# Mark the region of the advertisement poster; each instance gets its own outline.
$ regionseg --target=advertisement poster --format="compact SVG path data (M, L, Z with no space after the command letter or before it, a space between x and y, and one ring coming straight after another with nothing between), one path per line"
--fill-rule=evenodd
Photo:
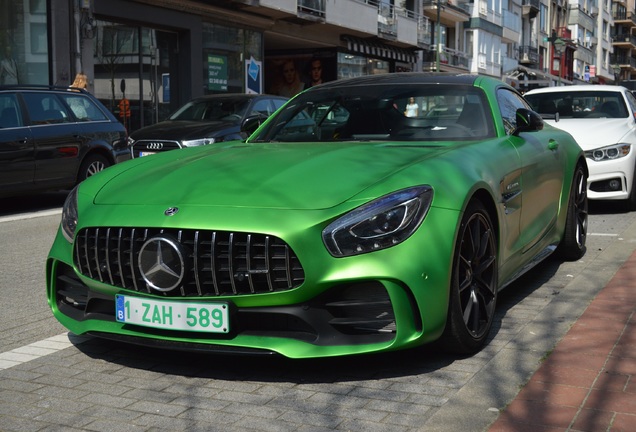
M293 54L285 55L267 56L265 60L265 86L266 92L270 94L291 97L303 90L316 85L336 79L337 69L336 53L332 51L321 51L316 53L304 54Z
M228 85L228 75L227 56L208 54L207 58L208 80L208 90L213 91L227 91Z

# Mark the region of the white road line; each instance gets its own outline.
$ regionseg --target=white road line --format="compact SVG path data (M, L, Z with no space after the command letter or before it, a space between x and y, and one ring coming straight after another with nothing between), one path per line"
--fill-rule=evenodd
M0 223L4 222L8 222L20 220L29 219L40 217L56 215L61 213L63 209L53 209L51 210L45 210L37 212L19 214L10 216L0 217Z
M69 333L64 333L59 335L55 336L6 352L0 353L0 370L7 369L27 362L59 351L81 343L91 338L79 336Z
M602 233L589 233L586 235L591 236L605 236L612 237L616 237L620 234Z

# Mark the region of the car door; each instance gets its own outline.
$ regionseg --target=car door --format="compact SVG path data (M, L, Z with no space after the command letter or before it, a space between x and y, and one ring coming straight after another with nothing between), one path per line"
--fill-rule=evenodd
M536 244L554 225L557 219L565 169L565 157L559 146L557 136L560 131L547 127L542 131L520 133L517 137L511 134L516 127L516 109L521 108L530 108L517 93L501 87L496 94L501 114L511 143L517 151L521 162L521 176L519 177L522 203L517 249L527 250Z
M16 93L0 93L0 190L13 191L17 189L27 189L33 184L35 164L34 144L29 127L25 125L22 111Z
M49 92L23 92L22 95L28 110L35 147L35 171L34 178L36 183L44 182L61 187L71 186L75 183L79 167L82 138L78 124L74 122L65 106L55 93Z

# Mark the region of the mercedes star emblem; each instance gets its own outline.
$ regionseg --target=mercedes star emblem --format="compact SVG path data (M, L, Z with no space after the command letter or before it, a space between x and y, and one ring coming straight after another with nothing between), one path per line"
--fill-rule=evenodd
M138 267L143 278L150 287L161 292L168 292L178 287L183 281L185 274L185 265L183 252L177 242L168 238L157 236L149 238L142 246L139 253Z

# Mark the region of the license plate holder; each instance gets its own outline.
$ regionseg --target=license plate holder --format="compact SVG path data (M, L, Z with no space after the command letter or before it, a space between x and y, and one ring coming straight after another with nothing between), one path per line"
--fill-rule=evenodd
M116 297L116 321L122 323L131 324L160 329L184 331L227 334L230 329L228 304L223 302L201 302L160 300L119 294Z

